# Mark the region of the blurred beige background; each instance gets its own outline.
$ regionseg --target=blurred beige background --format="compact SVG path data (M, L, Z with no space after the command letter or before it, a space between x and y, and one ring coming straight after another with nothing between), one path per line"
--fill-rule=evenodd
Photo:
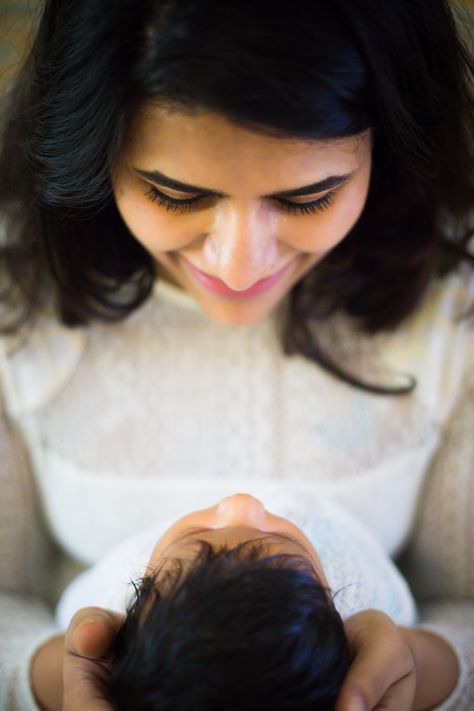
M19 63L28 44L29 35L35 15L38 11L38 0L0 0L0 91L2 91L15 74Z

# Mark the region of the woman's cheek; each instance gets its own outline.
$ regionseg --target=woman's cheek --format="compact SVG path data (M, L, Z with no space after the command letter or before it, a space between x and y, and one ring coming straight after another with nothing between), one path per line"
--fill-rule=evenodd
M289 235L286 239L282 235L282 240L291 246L297 251L311 254L320 255L325 253L334 247L337 243L343 239L349 228L349 223L339 213L328 211L329 212L310 218L305 224L305 218L300 218L300 223L296 219L293 227L289 226L285 231Z
M310 234L304 234L300 248L303 251L314 252L326 252L334 248L337 244L343 240L357 222L364 208L367 194L367 190L364 185L352 191L352 194L348 194L340 203L329 208L328 211L319 215ZM311 239L313 246L311 249Z

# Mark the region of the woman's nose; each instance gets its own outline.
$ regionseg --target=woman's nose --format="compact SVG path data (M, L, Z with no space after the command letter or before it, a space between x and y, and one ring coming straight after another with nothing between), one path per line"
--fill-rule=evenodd
M204 244L203 250L206 264L212 269L212 274L223 281L230 288L239 292L251 287L257 282L269 276L278 269L277 228L275 217L257 206L253 208L233 207L216 213L213 226Z
M230 525L234 526L239 525L248 526L257 528L264 525L267 517L267 513L262 502L258 499L248 494L238 493L221 500L217 507L217 516L219 521L219 525L225 526Z

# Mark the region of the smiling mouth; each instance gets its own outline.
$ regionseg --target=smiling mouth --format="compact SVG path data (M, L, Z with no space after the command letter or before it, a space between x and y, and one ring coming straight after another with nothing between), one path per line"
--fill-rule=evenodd
M187 259L181 255L181 258L187 269L199 284L214 294L236 298L244 298L261 294L267 291L280 281L294 260L292 260L271 275L257 282L246 290L238 291L232 289L226 285L223 281L212 276L200 270Z

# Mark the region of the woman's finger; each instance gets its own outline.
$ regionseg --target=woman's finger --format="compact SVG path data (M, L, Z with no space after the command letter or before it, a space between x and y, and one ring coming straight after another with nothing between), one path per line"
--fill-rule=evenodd
M375 708L375 711L411 711L416 690L416 675L413 669L413 671L400 679L391 686L384 695Z
M65 654L63 668L64 694L63 711L111 711L111 707L107 700L107 688L111 665L110 652L117 632L123 620L122 616L107 610L91 607L80 610L72 619L65 636Z
M361 711L370 711L377 708L383 698L385 711L409 711L414 694L416 681L414 671L400 659L399 655L393 653L391 649L373 648L362 653L362 657L357 659L353 664L346 678L335 711L352 711L352 707L347 701L352 697L358 698Z
M382 613L367 611L353 616L346 628L350 645L354 658L341 690L336 706L336 711L371 711L381 707L386 711L410 711L415 691L416 681L414 662L410 651L392 621Z

